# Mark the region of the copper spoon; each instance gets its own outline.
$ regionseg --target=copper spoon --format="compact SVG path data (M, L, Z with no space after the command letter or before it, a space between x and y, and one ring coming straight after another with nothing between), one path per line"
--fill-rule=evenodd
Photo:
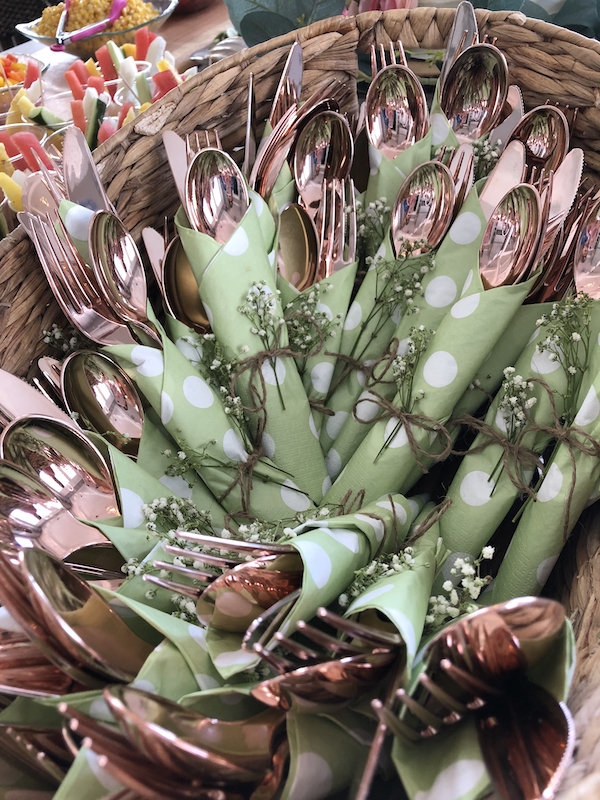
M451 173L445 165L433 160L418 167L406 178L400 189L393 205L391 226L393 246L397 257L405 243L425 242L413 255L434 248L439 244L451 223L454 205L455 187Z
M322 194L322 186L325 181L332 178L345 179L349 175L353 159L354 145L348 121L343 115L333 111L323 111L310 119L303 127L295 143L293 163L294 176L299 195L306 210L313 220L317 216Z
M103 456L86 436L50 417L36 415L22 418L13 422L5 428L0 436L0 457L11 461L41 481L73 515L91 521L99 520L120 515L119 505L109 468Z
M154 648L134 634L109 604L87 583L81 579L60 560L37 548L31 548L20 552L19 557L23 574L28 584L28 592L32 603L48 631L52 633L65 650L94 673L108 680L129 682L134 679L148 656Z
M542 214L539 194L536 189L529 184L519 184L504 197L492 215L486 227L480 249L480 273L484 288L489 289L510 284L518 283L527 272L535 255L540 232Z
M133 239L119 218L110 212L101 210L94 213L91 220L88 237L88 245L94 273L98 287L106 302L119 317L148 336L154 345L162 349L162 342L154 324L147 318L147 283L141 256Z
M412 71L400 65L390 65L379 72L370 85L366 98L366 126L367 136L371 145L391 160L397 155L425 136L429 128L429 120L426 100L423 88Z
M144 417L143 405L136 388L132 381L116 362L104 354L91 351L77 351L66 358L63 364L61 374L61 391L67 410L72 414L76 414L85 426L103 435L109 442L129 455L136 456L142 432Z
M253 782L261 779L265 771L270 767L277 738L281 730L285 715L267 708L246 720L224 721L207 717L164 698L133 687L113 686L105 690L104 697L123 731L143 754L173 771L192 771L207 781Z
M508 68L505 57L497 48L490 44L478 44L464 50L453 62L441 91L440 104L454 131L459 143L473 142L489 132L495 125L502 111L508 92Z
M277 260L278 269L285 279L300 292L310 286L316 281L319 264L319 246L317 234L313 220L305 208L297 203L290 203L281 209L279 217L279 230Z
M525 114L515 127L508 141L521 141L525 147L525 154L528 176L535 169L538 175L542 172L556 171L568 151L570 135L568 122L566 116L559 108L549 105L544 105L535 108Z
M224 244L234 232L245 214L249 205L249 197L246 182L238 167L230 156L218 149L209 147L199 151L192 160L188 168L185 184L185 207L188 218L193 228L214 238L219 244Z

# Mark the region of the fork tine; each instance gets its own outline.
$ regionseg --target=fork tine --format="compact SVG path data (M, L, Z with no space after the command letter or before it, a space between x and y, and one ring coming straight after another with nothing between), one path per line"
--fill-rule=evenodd
M164 550L170 554L200 562L209 566L216 566L224 569L228 569L244 562L239 559L228 558L210 555L170 545L166 545Z
M261 659L267 663L277 672L281 674L284 674L296 668L295 664L279 655L275 654L263 647L260 643L256 642L253 646L254 651Z
M54 237L62 255L69 273L73 278L77 287L87 302L92 302L93 297L98 297L99 293L98 289L91 275L80 254L74 244L60 215L56 215L54 222L59 226L62 236L59 236L54 226L50 220L48 227ZM79 279L83 277L84 283Z
M158 560L156 560L152 563L155 569L166 570L179 575L198 581L209 583L216 578L218 574L210 571L202 570L175 564Z
M379 51L379 55L381 63L381 69L384 69L387 65L387 54L385 46L383 43L379 43L378 47Z
M346 655L358 655L364 653L364 648L347 642L343 642L332 636L321 631L302 620L299 620L296 626L297 630L309 639L315 643L334 653Z
M404 47L402 42L399 38L396 43L399 52L398 57L398 63L404 67L407 67L407 61L405 52Z
M357 236L356 201L354 186L354 180L348 179L345 184L347 189L348 197L348 202L344 201L344 207L348 209L345 213L347 217L347 235L345 245L345 259L347 264L353 263L356 258Z
M144 574L141 578L145 581L172 592L186 596L193 600L198 600L202 590L196 587L189 586L148 574Z
M442 659L439 666L462 688L474 696L473 702L467 704L469 708L474 708L479 707L486 702L480 695L497 696L501 696L501 692L490 685L453 664L449 659Z
M450 162L451 173L455 184L456 185L459 179L461 170L466 156L466 151L458 149L456 161L453 157Z
M391 647L402 645L402 638L397 634L392 634L369 627L340 616L328 610L327 608L321 607L316 612L318 617L339 631L355 638L363 640L371 644L382 647L386 646Z
M69 306L76 309L81 307L79 301L72 292L71 288L65 280L63 275L60 270L54 269L51 261L47 256L48 253L52 253L56 257L52 243L49 238L47 229L42 225L42 221L36 218L32 218L32 232L34 236L34 243L47 280L53 293L63 308L63 310L69 317Z
M407 708L410 713L426 725L426 731L421 734L427 736L435 734L444 725L444 720L430 712L422 705L410 696L404 688L399 688L395 696L398 701Z
M195 155L191 146L190 141L190 135L185 135L185 142L186 156L188 167Z
M434 681L430 677L426 672L422 672L419 677L419 683L442 705L448 708L451 712L450 717L456 714L457 718L468 711L468 706L457 699L443 689ZM443 721L448 722L448 717Z
M371 705L381 723L382 723L399 739L409 744L419 742L422 738L417 731L400 719L388 709L383 704L378 698L371 701Z
M274 638L278 644L286 649L293 655L303 661L320 660L321 654L315 650L307 647L296 641L285 636L279 632L275 632Z

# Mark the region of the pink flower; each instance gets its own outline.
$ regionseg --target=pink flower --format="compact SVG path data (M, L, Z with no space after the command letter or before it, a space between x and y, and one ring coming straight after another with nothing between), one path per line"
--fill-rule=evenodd
M357 0L350 0L345 13L350 16L369 11L384 11L402 9L410 9L418 7L418 0Z

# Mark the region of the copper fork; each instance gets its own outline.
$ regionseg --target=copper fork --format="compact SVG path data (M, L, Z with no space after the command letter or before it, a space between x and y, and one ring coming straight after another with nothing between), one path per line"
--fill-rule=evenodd
M568 709L543 688L529 680L527 670L549 654L549 647L560 634L565 622L564 609L555 601L537 598L520 598L510 602L482 609L452 624L438 635L428 647L426 668L413 691L397 690L395 700L400 706L399 715L393 714L393 702L386 707L376 700L372 704L377 715L402 742L414 744L459 721L468 713L473 715L485 764L497 791L504 800L537 800L541 797L551 799L568 765L574 744L574 728Z
M51 289L64 314L81 333L89 339L101 345L122 344L136 344L136 341L125 324L117 320L94 291L81 280L80 262L74 257L70 248L57 234L52 224L28 214L19 214L20 218L33 241L41 264ZM78 267L74 271L70 268L74 264Z
M333 635L311 624L301 621L297 623L296 631L305 641L294 639L277 632L269 644L269 631L252 644L252 650L279 674L262 682L252 690L252 695L263 703L288 710L295 696L314 703L334 704L350 702L375 686L387 675L393 663L405 662L405 652L400 635L386 633L341 617L322 607L317 612L317 618L333 628L337 635ZM274 647L288 651L285 655L273 651ZM249 649L251 638L245 638L245 648Z
M317 229L320 240L320 261L317 279L323 280L354 262L356 255L357 234L356 211L354 188L354 182L350 179L341 180L334 178L323 183L322 198L317 219Z
M400 39L395 44L390 40L387 49L382 42L377 45L373 44L370 46L371 68L372 78L375 78L380 71L388 66L396 65L407 66L407 62L403 45ZM396 47L398 51L398 56L396 56ZM380 65L378 64L378 56Z
M146 581L160 587L183 595L195 601L198 618L202 624L230 631L245 632L251 622L261 615L264 611L295 592L301 586L303 570L302 561L296 550L288 545L259 545L197 534L181 533L182 537L194 536L194 542L201 536L203 546L227 551L224 557L169 545L164 550L178 558L192 562L193 567L157 560L153 565L155 569L169 571L180 579L174 580L147 574L143 576Z

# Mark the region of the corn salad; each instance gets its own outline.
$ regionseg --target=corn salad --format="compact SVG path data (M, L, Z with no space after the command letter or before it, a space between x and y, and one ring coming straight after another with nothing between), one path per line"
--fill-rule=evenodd
M108 17L113 0L72 0L69 10L66 31L73 31L92 23L98 22ZM127 5L121 15L107 31L112 32L127 30L143 24L158 16L159 12L148 2L141 0L128 0ZM55 36L60 16L65 4L61 2L57 5L47 7L43 10L40 22L35 29L40 36Z

